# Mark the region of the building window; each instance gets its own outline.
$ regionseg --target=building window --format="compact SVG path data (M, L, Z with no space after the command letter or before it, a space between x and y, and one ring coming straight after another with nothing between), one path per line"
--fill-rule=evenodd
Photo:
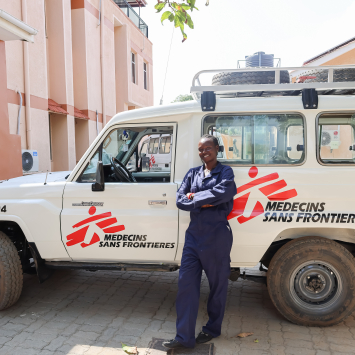
M144 80L144 89L147 90L148 90L148 67L146 62L143 63Z
M136 83L136 54L132 52L131 54L132 58L132 81L135 85Z

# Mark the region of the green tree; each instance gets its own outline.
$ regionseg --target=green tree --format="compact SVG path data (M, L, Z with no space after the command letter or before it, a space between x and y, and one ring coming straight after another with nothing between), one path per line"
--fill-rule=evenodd
M194 9L198 10L199 9L195 6L196 0L182 0L182 2L178 2L170 0L157 0L157 4L154 6L158 13L165 9L167 10L161 15L161 23L168 19L170 22L174 22L175 28L179 27L182 33L183 37L182 43L188 38L185 32L185 23L192 29L194 28L194 24L189 13L190 12L191 14ZM206 0L206 6L210 5L209 4L209 0Z
M182 102L194 100L193 96L189 94L183 94L178 96L177 96L173 102Z

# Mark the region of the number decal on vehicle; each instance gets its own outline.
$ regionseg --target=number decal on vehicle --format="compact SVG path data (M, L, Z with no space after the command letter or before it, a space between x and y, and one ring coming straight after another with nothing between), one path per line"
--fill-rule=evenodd
M6 211L7 213L6 205L4 205L1 209L0 211L5 213Z

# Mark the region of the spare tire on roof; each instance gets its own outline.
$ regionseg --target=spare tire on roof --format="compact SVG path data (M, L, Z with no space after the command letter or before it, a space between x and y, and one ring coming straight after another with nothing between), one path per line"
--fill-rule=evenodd
M263 84L275 84L275 71L250 71L248 70L244 72L224 72L214 75L212 81L212 85L228 85ZM290 79L289 72L286 70L282 70L280 73L280 83L289 83Z
M315 69L313 70L309 70L304 72L297 76L297 79L302 76L313 76L316 78L308 79L304 80L305 83L322 82L328 82L328 70L326 69ZM355 81L355 69L353 68L348 68L344 69L334 69L333 74L333 82L338 82Z

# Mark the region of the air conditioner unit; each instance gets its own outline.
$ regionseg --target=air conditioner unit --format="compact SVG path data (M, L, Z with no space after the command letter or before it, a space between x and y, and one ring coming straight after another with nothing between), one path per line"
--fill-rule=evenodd
M334 147L334 143L331 142L340 142L340 131L338 126L338 129L326 130L322 130L321 145L324 146Z
M38 172L39 168L39 164L38 153L36 150L22 150L22 163L23 173L25 173Z

